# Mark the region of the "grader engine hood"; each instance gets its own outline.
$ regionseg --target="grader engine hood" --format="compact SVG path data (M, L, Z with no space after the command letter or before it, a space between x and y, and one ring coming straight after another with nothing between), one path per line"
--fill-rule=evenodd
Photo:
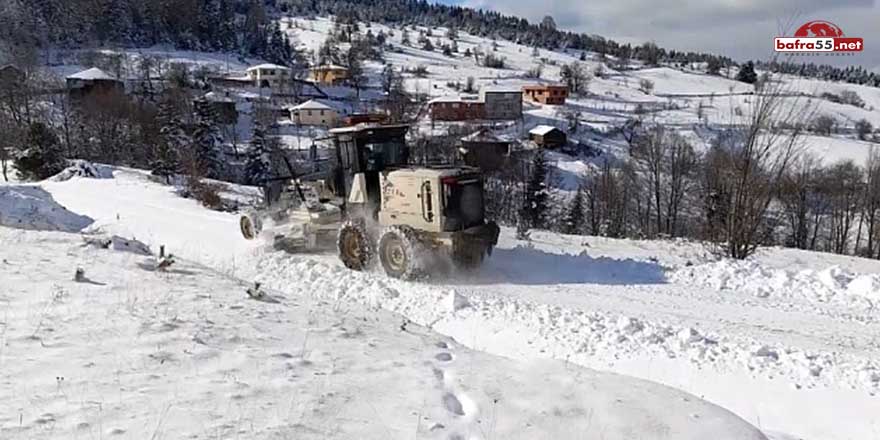
M484 224L484 209L482 179L470 169L452 168L405 168L382 173L380 181L381 197L380 221L384 224L407 224L419 229L435 233L459 231Z

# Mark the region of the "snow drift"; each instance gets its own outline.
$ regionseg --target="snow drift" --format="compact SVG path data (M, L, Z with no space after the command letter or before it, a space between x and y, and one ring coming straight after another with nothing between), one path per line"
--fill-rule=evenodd
M92 224L93 220L89 217L77 214L70 211L55 201L52 195L44 189L36 186L0 186L0 225L20 229L71 232L78 232Z
M764 298L772 296L793 297L800 297L810 301L825 302L837 301L873 307L872 301L880 300L880 275L874 274L859 275L846 270L838 266L832 266L822 270L811 270L792 271L781 269L772 269L754 261L721 260L716 262L707 263L678 269L672 272L669 277L671 281L686 284L695 284L722 290L734 290L748 293L755 296Z

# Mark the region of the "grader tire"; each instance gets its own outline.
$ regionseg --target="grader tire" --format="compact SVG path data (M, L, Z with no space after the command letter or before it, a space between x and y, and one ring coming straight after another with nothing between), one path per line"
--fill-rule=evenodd
M406 280L414 280L425 276L425 271L422 265L422 261L425 256L423 248L414 230L405 226L390 226L383 232L379 241L378 251L380 261L387 275L391 277Z
M254 240L259 236L262 230L262 222L259 216L255 213L248 213L240 216L240 229L243 237L247 240Z
M340 259L346 267L352 270L361 271L366 270L369 266L372 260L374 250L369 236L364 225L360 222L349 221L345 223L340 227L337 238L337 246Z

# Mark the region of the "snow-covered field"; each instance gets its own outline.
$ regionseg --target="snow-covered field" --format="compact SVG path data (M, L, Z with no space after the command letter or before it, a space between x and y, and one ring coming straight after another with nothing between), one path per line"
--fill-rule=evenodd
M413 322L384 308L386 298L433 292L433 287L390 283L378 276L348 273L335 265L294 257L289 261L278 255L258 257L261 249L236 248L236 231L213 214L128 170L106 180L80 179L40 184L72 208L90 212L95 216L87 235L0 227L0 272L5 283L0 295L0 395L0 438L57 439L98 438L292 438L313 439L388 438L485 439L500 438L599 438L764 439L758 430L729 411L682 391L647 381L537 357L501 357L465 347L468 343L441 335L412 315ZM257 300L245 294L251 283L190 260L180 259L166 270L158 270L156 257L126 250L124 246L97 247L95 237L108 231L152 231L142 238L155 249L162 242L174 253L203 260L211 252L218 258L241 252L254 258L241 273L284 269ZM473 306L450 291L431 305L434 315L469 315ZM55 211L31 211L33 218L61 217L57 222L32 222L39 229L73 228L61 206ZM114 181L116 198L100 197ZM336 282L340 290L326 290L320 279ZM364 303L362 295L379 292L372 305ZM85 276L74 281L75 269L82 268ZM175 216L177 225L157 220ZM0 214L14 206L2 202Z
M275 389L302 351L324 352L323 365L331 370L334 355L351 365L378 360L354 357L338 338L315 339L316 328L360 326L386 349L411 348L379 355L423 365L413 377L437 367L434 343L441 340L453 347L457 377L482 378L477 382L457 383L462 407L474 404L481 417L449 416L434 395L431 408L409 406L399 417L409 435L436 422L469 438L509 438L487 434L490 417L499 417L491 381L505 376L520 380L521 406L506 413L510 420L539 419L554 413L541 396L532 399L529 391L539 387L516 364L555 360L541 368L595 376L591 369L619 373L676 388L728 409L773 438L862 439L878 437L880 404L880 312L873 306L880 296L877 261L782 249L765 249L744 264L717 260L711 248L699 243L619 240L536 233L531 243L516 241L507 230L489 263L477 274L410 284L375 273L348 272L331 254L294 255L272 252L239 238L235 215L207 211L133 170L119 170L112 179L78 179L36 185L71 212L94 220L85 230L135 238L184 258L170 273L149 272L142 267L149 258L83 247L77 235L3 229L3 271L15 280L2 298L7 311L2 384L15 390L18 403L4 411L3 429L43 429L52 424L65 429L83 423L107 433L113 420L131 434L145 423L153 429L171 429L189 408L215 408L186 432L209 437L244 430L243 437L266 438L274 425L289 427L292 400L276 393L306 394L305 401L322 402L321 381L286 382L288 391ZM90 353L82 344L97 344L105 366L101 374L48 373L43 388L24 388L22 374L35 374L65 359ZM163 394L165 400L146 394L151 407L123 424L104 406L138 400L142 388ZM94 395L71 397L70 382L57 384L56 377L81 377L80 391L99 376L104 401ZM260 281L280 303L267 304L248 299L244 291L252 281ZM631 438L592 426L588 429L533 436L529 438L573 438L576 432L606 432L605 438ZM620 392L651 385L621 376L602 376L601 382L621 383ZM366 406L322 413L322 427L329 418L363 416ZM196 352L212 347L235 365L223 368L221 360L196 360ZM84 266L89 277L108 286L71 284L75 266ZM422 342L397 342L404 317ZM396 426L385 412L390 402L373 403L380 416L367 418L375 423ZM565 416L581 421L597 410L585 403ZM375 425L341 423L342 432L370 433ZM678 426L648 403L650 418L669 426ZM546 398L565 387L571 376L551 381ZM452 418L422 424L418 415L430 412ZM22 401L52 402L27 414ZM191 339L201 331L215 342L204 347ZM250 391L234 391L235 377L244 377ZM77 402L78 409L59 410L57 400ZM169 386L166 381L203 383L204 387ZM170 367L157 366L155 356L171 356ZM203 395L217 382L231 388ZM70 363L76 371L88 370L85 360ZM64 354L44 353L40 341ZM40 276L28 275L22 267L40 269ZM463 354L486 359L462 363ZM161 415L166 407L178 408L174 416ZM353 403L376 389L348 397ZM356 375L335 384L367 380ZM314 313L320 323L302 326ZM236 406L235 393L244 393L244 402ZM492 369L510 363L514 372ZM113 377L119 370L130 382ZM67 333L85 331L80 339ZM325 330L336 337L342 330ZM188 404L167 403L175 398Z

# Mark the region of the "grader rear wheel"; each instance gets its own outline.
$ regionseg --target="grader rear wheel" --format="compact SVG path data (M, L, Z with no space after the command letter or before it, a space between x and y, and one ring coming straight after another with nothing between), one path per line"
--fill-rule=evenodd
M360 223L356 222L347 222L340 227L337 239L337 246L340 259L347 268L354 270L361 271L367 269L372 259L373 250L371 241L364 226Z

